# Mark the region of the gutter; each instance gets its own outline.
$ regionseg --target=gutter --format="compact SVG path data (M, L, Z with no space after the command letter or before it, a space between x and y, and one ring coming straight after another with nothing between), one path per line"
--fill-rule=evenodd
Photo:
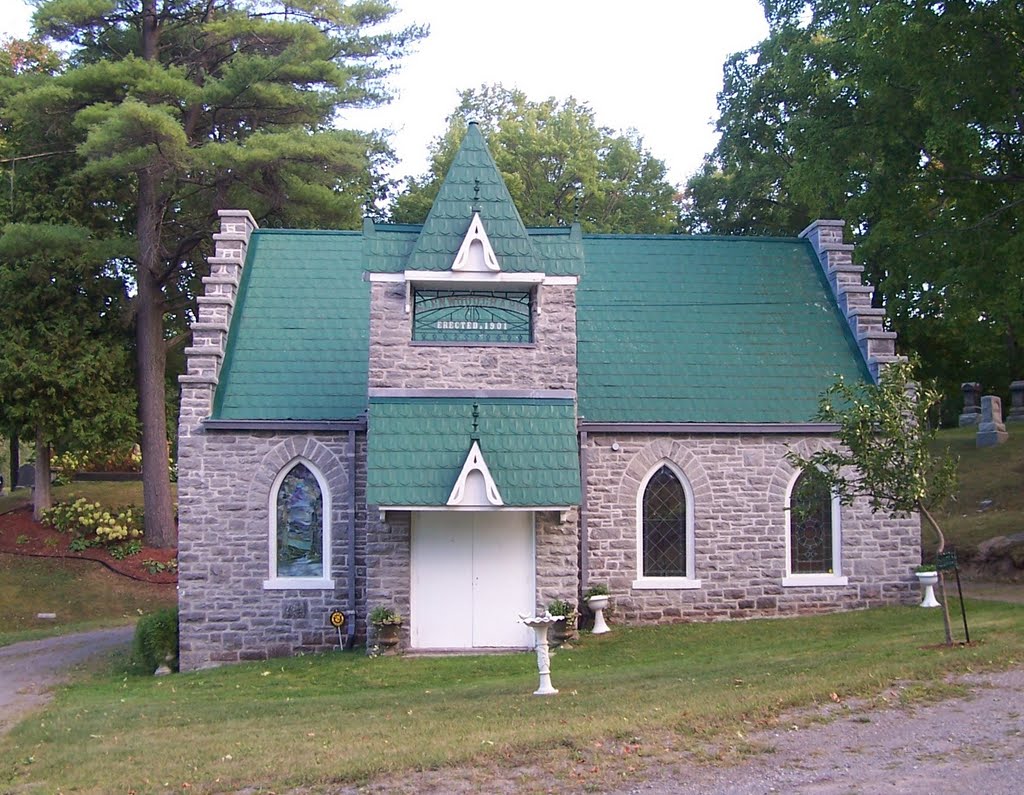
M609 423L580 421L578 425L581 433L662 433L721 434L834 434L841 428L838 424L806 422L798 423L687 423L665 422L644 423L614 422Z
M579 548L580 593L584 593L588 586L589 572L588 566L589 556L589 541L587 519L587 505L588 501L587 486L588 482L587 445L588 438L586 430L581 430L579 435L580 443L580 451L579 455L581 486L581 500L579 510L579 533L580 537Z
M348 605L350 613L350 619L348 627L345 648L350 650L354 647L357 620L356 615L356 575L357 577L355 528L356 510L355 502L356 498L356 433L354 429L348 429L348 467L349 495L347 512L348 578Z

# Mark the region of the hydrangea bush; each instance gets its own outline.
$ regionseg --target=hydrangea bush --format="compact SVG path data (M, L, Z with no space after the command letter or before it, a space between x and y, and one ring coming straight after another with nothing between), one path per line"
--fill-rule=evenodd
M59 503L43 513L42 522L60 532L71 534L73 538L70 547L75 552L89 547L102 546L111 550L112 554L122 553L122 557L141 551L141 543L143 520L142 509L132 505L109 508L79 497L73 502Z

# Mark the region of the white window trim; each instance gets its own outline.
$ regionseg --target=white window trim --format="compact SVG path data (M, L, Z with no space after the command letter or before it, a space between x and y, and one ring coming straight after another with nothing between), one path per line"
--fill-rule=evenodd
M665 459L656 463L648 472L641 482L637 492L636 503L636 546L637 576L631 587L637 590L652 590L657 589L674 590L701 589L701 581L695 577L695 562L694 501L692 488L687 477L673 462ZM644 497L650 480L663 466L669 467L682 486L686 501L685 531L686 535L686 576L680 577L646 576L643 571L644 560L643 551L643 543Z
M842 575L842 545L841 504L838 494L833 492L831 502L832 560L832 573L792 573L791 568L792 507L791 509L792 492L801 473L799 469L791 479L787 488L785 506L786 523L785 530L785 560L786 572L782 582L783 587L846 586L849 577Z
M288 462L280 471L275 479L270 491L268 508L269 518L268 546L270 577L263 582L264 590L321 590L334 589L335 583L331 577L278 577L277 572L277 499L280 487L287 474L298 464L302 464L314 475L320 488L323 502L323 525L322 544L323 570L328 573L332 571L331 554L331 514L332 510L330 490L320 470L307 458L300 456Z

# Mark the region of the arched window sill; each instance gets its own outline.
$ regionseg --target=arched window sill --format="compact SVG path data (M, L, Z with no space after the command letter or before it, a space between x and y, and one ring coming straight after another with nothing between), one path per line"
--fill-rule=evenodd
M293 577L291 578L273 578L263 581L263 590L333 590L335 586L333 579L325 578Z
M672 590L689 590L701 588L701 580L685 577L641 577L633 581L632 588L636 590L653 590L657 589Z
M784 577L782 583L783 587L803 587L826 586L844 586L848 584L848 577L830 574L795 574Z

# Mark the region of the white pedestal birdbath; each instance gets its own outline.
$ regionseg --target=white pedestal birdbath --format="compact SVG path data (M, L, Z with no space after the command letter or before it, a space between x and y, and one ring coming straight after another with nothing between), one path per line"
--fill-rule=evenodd
M564 616L553 616L546 612L544 616L531 616L520 615L520 621L534 630L536 637L536 644L537 662L540 678L539 686L533 695L551 695L560 692L552 686L550 676L550 658L547 634L550 627L559 621L564 620Z
M938 571L915 572L919 581L924 588L924 595L920 607L939 607L940 603L936 599L934 594L933 587L938 583Z
M592 634L602 634L610 631L602 612L607 608L610 596L606 595L597 595L587 598L588 607L593 611L595 616Z

